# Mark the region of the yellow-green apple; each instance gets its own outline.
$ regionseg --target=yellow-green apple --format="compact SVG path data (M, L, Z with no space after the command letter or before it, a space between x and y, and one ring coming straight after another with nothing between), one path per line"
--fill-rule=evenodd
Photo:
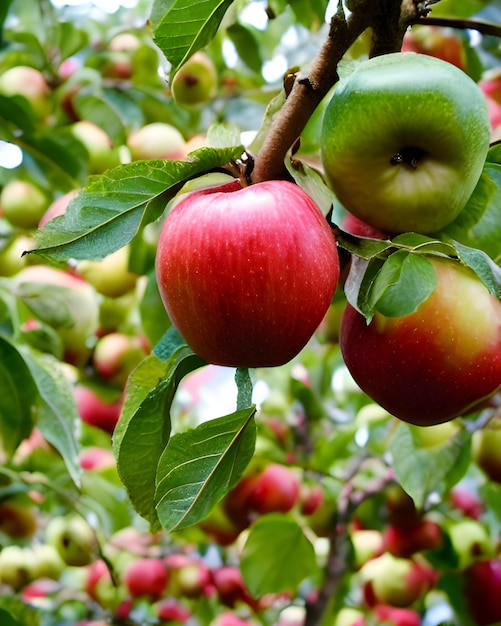
M58 323L54 322L54 327L65 347L64 360L70 364L81 365L87 361L91 354L99 319L99 304L96 292L87 282L72 273L45 265L38 264L26 266L12 278L14 282L16 294L28 303L35 303L40 298L47 298L52 294L53 301L61 303L60 309L69 315Z
M81 142L88 155L88 170L90 174L99 174L110 168L120 165L120 156L119 149L113 145L111 138L104 130L94 123L88 120L79 120L69 126L70 133Z
M430 590L436 582L436 574L427 563L396 557L388 553L384 553L380 556L370 560L360 569L359 574L363 589L365 600L368 606L372 607L378 604L389 604L396 607L408 607Z
M458 570L464 570L476 561L493 557L495 554L495 546L487 528L481 523L472 519L462 519L462 520L452 523L447 530L452 546L458 558Z
M65 569L67 565L61 557L58 550L51 544L33 544L32 551L32 576L34 580L39 579L52 579L57 580Z
M404 316L391 318L377 312L370 323L349 304L346 308L341 325L340 344L344 362L361 389L393 415L409 423L426 426L442 423L471 412L480 402L494 394L501 384L501 302L488 291L472 270L456 261L435 258L431 259L437 277L437 285L432 293L414 312Z
M98 292L107 297L112 298L117 298L124 295L134 289L139 277L136 273L129 271L129 262L130 250L129 246L125 246L114 252L108 255L101 260L83 260L78 262L76 266L76 273L81 276L95 288Z
M336 616L333 626L365 626L364 613L358 609L350 607L342 607Z
M102 377L105 380L121 389L124 388L126 382L131 372L138 364L142 360L146 357L149 352L145 341L142 337L134 335L128 335L123 333L115 332L102 336L97 342L92 357L92 361L95 369Z
M412 231L429 234L440 231L460 213L475 188L483 168L490 142L490 125L484 94L468 75L453 65L436 58L410 52L399 52L375 57L361 63L336 86L325 112L321 140L322 159L327 181L344 207L358 218L388 233Z
M35 241L30 237L24 234L20 234L13 237L0 251L0 276L12 276L16 274L28 264L28 257L22 254L27 250L35 248Z
M39 119L44 120L49 114L51 109L50 98L50 89L45 78L41 72L35 68L29 66L19 65L3 71L0 76L0 94L8 97L21 96L25 98L29 103L33 111Z
M33 567L32 550L27 547L23 547L16 545L5 545L0 552L0 584L8 585L15 590L20 589L33 579Z
M469 612L474 621L477 626L486 626L501 623L501 604L500 600L501 590L501 559L492 559L479 561L470 566L464 573L464 582L463 591L466 597Z
M197 598L203 595L211 594L212 586L212 580L210 568L200 559L179 553L175 553L167 556L164 561L169 573L169 593L178 597L193 598Z
M332 300L339 277L339 260L335 239L326 220L313 200L298 186L285 181L268 181L244 187L236 180L227 184L193 192L182 196L165 219L159 239L156 261L156 273L159 290L169 317L195 352L210 363L238 367L260 367L281 365L291 360L307 343L322 320Z
M50 519L45 530L45 540L48 545L52 545L58 552L63 561L70 566L80 566L89 565L94 559L97 547L96 535L90 526L83 518L76 516L58 516Z
M217 82L217 72L213 61L205 52L198 51L177 71L172 81L171 88L174 99L179 105L196 105L204 103L211 99L214 95Z
M132 160L164 159L175 160L183 159L186 155L185 145L186 143L184 137L178 129L170 124L162 122L153 122L143 126L136 130L130 132L127 139L127 145L131 154Z
M487 476L491 480L501 484L501 457L500 453L501 447L501 431L500 424L496 423L489 423L483 428L474 432L472 436L472 457L474 462Z
M351 542L353 547L354 557L354 564L357 569L361 567L368 561L373 558L380 556L384 551L385 546L382 532L375 529L358 529L351 532Z
M132 33L128 32L124 32L116 35L111 39L103 56L104 63L101 69L102 76L120 79L130 79L133 73L133 65L132 60L133 54L141 45L140 39Z
M40 187L29 181L17 179L13 179L6 184L3 188L0 195L0 202L3 212L3 217L9 221L12 225L18 228L29 229L36 228L39 221L50 205L50 200L47 194Z

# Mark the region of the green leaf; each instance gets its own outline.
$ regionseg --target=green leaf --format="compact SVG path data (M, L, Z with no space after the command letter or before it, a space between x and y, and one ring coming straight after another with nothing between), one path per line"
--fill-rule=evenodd
M291 7L298 22L310 30L317 31L325 22L325 13L327 8L327 4L326 0L312 0L306 3L302 0L287 0L287 2Z
M109 170L104 175L91 177L88 184L78 196L71 201L64 215L49 221L39 230L36 237L38 248L32 251L54 261L73 259L101 259L129 243L144 223L156 220L163 212L168 202L179 190L185 181L241 157L243 150L242 146L222 149L203 148L192 153L186 161L157 160L153 161L138 161Z
M501 299L501 268L483 251L463 245L458 242L454 242L459 258L475 272L480 279L486 286L491 293Z
M425 504L429 495L435 491L442 495L461 478L467 470L470 460L470 437L464 428L460 428L451 438L440 444L426 447L421 446L413 435L412 427L401 421L391 437L389 444L389 450L393 459L393 468L396 477L403 488L411 497L418 508L422 508Z
M435 289L437 282L436 273L430 261L425 257L402 250L391 254L375 277L364 303L358 303L367 315L372 315L375 310L388 317L399 317L414 312L418 307Z
M177 387L183 376L206 363L183 343L173 353L167 361L162 360L155 354L150 355L136 367L129 378L126 389L126 397L121 415L113 435L113 447L117 461L118 472L136 511L151 523L152 528L158 528L158 520L155 508L155 484L158 462L169 440L171 428L170 409Z
M147 281L139 306L142 328L151 344L154 345L158 342L169 328L171 324L160 296L155 272L151 272L147 277Z
M79 450L79 445L77 437L77 426L80 421L78 412L71 385L59 366L59 362L49 355L37 354L23 347L22 353L39 392L37 425L46 440L57 449L65 462L69 474L76 485L80 487L81 475L81 468L78 460Z
M239 56L246 65L255 73L260 74L263 62L260 51L258 38L256 36L255 29L247 25L236 22L226 29L227 35L234 45Z
M363 259L368 260L383 254L387 251L394 247L392 241L386 240L380 240L355 236L343 231L338 231L336 235L336 240L339 246L356 256Z
M41 620L41 615L39 611L31 606L23 602L18 596L9 594L2 597L0 597L0 623L4 626L18 625L23 626L40 626Z
M12 615L5 610L4 609L0 609L0 620L3 626L21 626L19 622L12 617Z
M279 593L296 589L303 580L314 573L317 567L314 548L312 544L296 521L286 516L279 514L269 514L261 517L251 527L248 537L243 549L240 566L245 583L251 595L256 598L269 593Z
M314 169L300 161L293 159L287 159L285 164L289 172L292 176L297 184L301 186L304 191L314 200L324 215L327 215L332 207L333 199L332 193L323 180L319 173Z
M150 17L155 42L172 66L171 76L197 51L208 45L213 39L226 12L234 0L205 0L195 3L190 0L155 0Z
M29 436L34 424L34 412L37 399L37 390L32 376L23 357L14 345L1 336L0 338L0 442L4 452L9 458L13 455L21 441Z
M158 465L156 494L157 512L163 528L168 531L179 530L200 522L221 498L238 482L254 453L256 430L254 419L255 407L251 407L226 416L203 423L193 430L173 436L166 448Z

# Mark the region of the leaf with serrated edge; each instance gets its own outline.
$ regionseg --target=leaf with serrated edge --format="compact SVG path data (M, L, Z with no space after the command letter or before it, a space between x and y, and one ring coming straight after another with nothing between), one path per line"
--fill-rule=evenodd
M134 237L145 220L152 221L160 217L168 202L179 190L184 182L203 173L237 159L243 154L243 146L222 149L204 148L192 152L186 161L157 160L153 161L138 161L109 170L100 176L90 177L88 185L70 203L65 214L47 222L36 234L37 250L30 250L51 260L86 259L101 259L129 243ZM152 203L158 197L164 198L162 203Z
M172 437L161 458L158 466L156 498L158 516L164 529L168 531L179 530L195 524L204 518L215 504L236 484L254 453L256 430L254 419L255 407L251 407L232 414L203 423L193 430L177 434Z
M26 347L22 347L21 352L30 371L40 394L37 425L46 440L59 451L66 465L69 474L76 485L80 487L81 469L78 459L79 447L76 431L79 417L76 403L70 382L61 370L58 360L49 355L37 354Z
M190 350L185 344L174 351L169 361L164 361L154 354L143 360L133 371L127 383L125 403L120 418L113 435L113 447L117 460L118 472L136 511L151 523L152 529L158 528L158 520L155 509L154 492L158 462L169 440L171 428L170 409L178 384L186 374L206 363Z
M172 66L171 77L192 54L208 45L217 33L220 24L226 12L234 0L204 0L195 3L191 0L155 0L150 17L155 42Z
M244 546L241 561L241 568L243 577L250 594L256 598L269 593L279 593L294 589L307 577L313 574L316 569L316 558L314 548L312 544L296 521L281 514L267 514L257 520L250 530L248 537Z
M501 299L501 268L483 251L463 245L458 242L454 242L456 250L461 261L471 268L477 275L491 293Z

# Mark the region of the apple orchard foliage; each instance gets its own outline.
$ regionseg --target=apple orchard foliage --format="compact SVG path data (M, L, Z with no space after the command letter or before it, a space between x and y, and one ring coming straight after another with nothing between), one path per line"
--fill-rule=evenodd
M0 623L45 626L84 624L304 625L443 624L470 626L500 622L501 581L501 418L497 396L482 405L499 381L499 339L470 370L449 376L444 423L420 427L419 402L433 402L446 386L432 387L447 368L461 364L493 329L498 338L501 285L501 34L501 12L496 2L403 2L386 0L346 0L345 13L323 0L254 2L157 0L105 14L87 6L57 9L47 0L4 0L0 7L0 435ZM208 365L172 325L163 303L162 266L155 266L164 219L181 212L186 199L217 197L199 190L237 178L249 187L225 195L252 198L269 178L274 189L304 191L317 206L328 253L316 246L312 256L294 196L280 210L258 256L244 255L247 229L235 225L231 258L269 281L308 276L308 289L272 290L273 297L258 297L245 323L225 323L226 340L234 327L245 350L256 351L248 335L260 328L264 352L283 350L285 365L248 370ZM385 99L370 104L376 119L357 139L358 124L341 123L328 106L336 79L362 76L368 55L376 67L401 50L440 59L452 64L465 90L475 89L475 114L459 106L467 121L445 138L460 117L430 103L424 87L414 95L418 117L409 116L415 146L397 145L395 165L418 170L441 130L457 181L447 186L447 167L428 189L401 184L413 207L435 200L453 186L465 207L435 206L427 217L451 210L446 225L391 229L386 222L363 224L345 211L357 198L363 209L380 198L378 149L404 111L392 110ZM426 351L429 388L408 393L407 357L420 364L430 332L388 365L392 377L381 387L380 344L358 340L376 324L405 324L395 352L406 342L405 321L434 306L437 334L443 331L444 284L453 286L447 330L455 331L458 350ZM213 299L228 284L226 268L217 284L207 262L192 270L207 280L201 306L191 318L191 333L203 331L201 349L219 314ZM359 335L343 345L362 373L349 375L340 349L341 316L358 308ZM212 238L209 206L196 230L175 232L181 255L184 237L201 248ZM485 118L474 153L460 135L479 110ZM178 326L188 319L186 295L194 283L179 272ZM412 397L411 425L392 416L374 398L396 415L395 393L404 404ZM3 155L17 145L22 161L13 167ZM414 83L446 88L418 71ZM472 161L465 171L454 161L464 149ZM444 266L459 279L446 281L433 269ZM287 224L299 243L284 248ZM338 187L355 181L358 198ZM245 300L248 283L242 273L238 294ZM308 299L298 319L293 315L302 295ZM263 20L259 28L248 19L252 8ZM347 168L346 149L362 173ZM285 259L296 248L298 271ZM361 379L371 368L374 390ZM479 333L467 335L474 314ZM342 114L357 117L355 104ZM279 329L267 338L272 319ZM328 139L329 124L338 145Z

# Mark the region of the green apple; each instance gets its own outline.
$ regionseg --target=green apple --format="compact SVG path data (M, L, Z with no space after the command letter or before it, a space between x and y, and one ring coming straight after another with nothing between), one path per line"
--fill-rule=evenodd
M495 554L495 546L486 527L478 521L470 519L464 519L454 523L448 528L448 532L452 546L458 558L458 569L463 571L475 562L493 557Z
M480 177L489 146L490 126L485 98L476 83L466 74L455 66L440 59L411 52L400 52L376 57L360 63L353 72L338 84L325 111L321 140L322 159L327 180L339 200L349 212L371 225L390 233L412 231L429 234L439 231L455 219L467 202Z
M8 545L3 547L0 553L0 584L5 584L17 591L33 579L33 555L31 549L14 545Z
M95 288L98 292L107 297L114 298L122 296L135 288L139 275L129 271L129 256L130 250L129 246L125 246L99 261L83 260L77 263L76 270L77 274L81 276Z
M376 313L370 324L349 304L343 316L340 334L340 346L346 366L361 389L393 415L407 422L422 426L438 424L469 413L481 402L495 393L501 384L501 302L491 294L471 269L455 261L429 257L437 275L437 286L428 298L411 314L392 318Z
M2 208L3 215L14 227L26 229L36 228L40 220L50 205L50 200L46 193L39 187L29 181L14 179L7 183L3 188L0 195L0 204Z
M67 565L74 566L81 566L88 565L94 560L97 546L95 533L89 525L83 518L76 516L69 516L67 517L57 517L51 518L45 530L45 535L46 543L53 546L57 551L62 559Z
M178 70L173 79L171 86L173 97L178 104L185 105L196 105L205 103L214 95L217 82L217 72L213 61L205 52L198 51Z
M120 159L119 150L113 146L112 140L104 130L89 120L79 120L69 126L70 131L73 136L80 141L87 152L88 156L88 169L90 174L99 174L110 168L120 165Z
M343 607L338 613L334 622L333 626L357 626L365 624L364 617L364 613L357 609L350 607Z
M501 457L500 453L501 447L501 429L497 423L494 428L489 424L483 428L474 432L472 436L472 457L474 462L487 476L491 480L501 484Z

